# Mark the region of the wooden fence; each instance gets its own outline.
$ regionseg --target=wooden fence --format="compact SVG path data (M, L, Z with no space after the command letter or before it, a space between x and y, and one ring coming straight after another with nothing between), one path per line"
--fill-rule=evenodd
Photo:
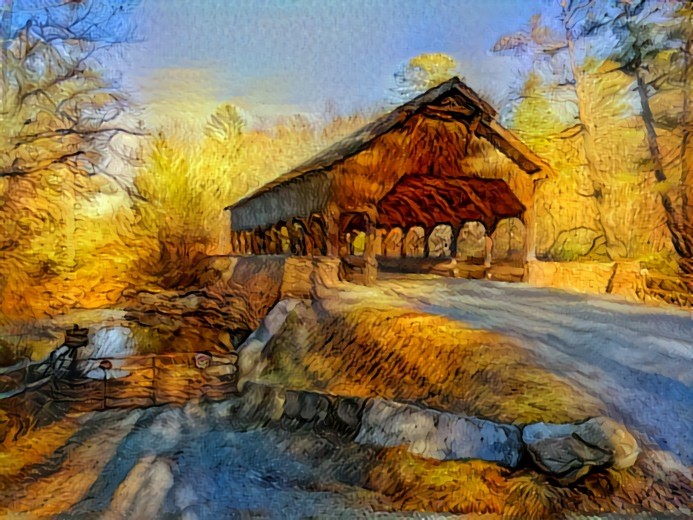
M211 355L200 353L174 353L170 354L135 355L126 357L96 358L85 358L77 361L80 372L87 373L89 377L62 377L48 376L29 382L30 366L36 366L25 362L3 369L0 373L0 398L10 399L23 393L40 392L54 402L70 404L70 410L87 411L112 408L129 408L153 406L171 403L182 403L193 398L205 396L211 399L221 399L237 391L237 354Z

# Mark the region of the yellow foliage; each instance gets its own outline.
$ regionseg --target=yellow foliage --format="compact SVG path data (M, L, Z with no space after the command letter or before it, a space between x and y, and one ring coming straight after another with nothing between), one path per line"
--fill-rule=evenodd
M146 271L158 277L164 286L174 286L182 282L187 272L206 255L226 253L229 247L227 214L224 208L350 131L363 124L362 117L336 118L328 123L315 124L300 116L290 118L268 128L245 129L240 111L231 104L223 104L210 118L203 139L193 139L191 129L184 125L170 126L153 139L143 168L134 182L145 200L137 203L140 230L148 242L155 245L149 256L143 259Z

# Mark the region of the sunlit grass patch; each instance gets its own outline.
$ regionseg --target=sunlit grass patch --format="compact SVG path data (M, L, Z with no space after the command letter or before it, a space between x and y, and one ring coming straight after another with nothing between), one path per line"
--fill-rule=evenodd
M402 400L417 400L434 407L509 423L523 424L538 421L564 422L578 420L603 413L601 402L535 363L531 353L501 335L481 330L472 330L448 318L403 310L362 308L341 313L297 315L290 315L282 333L273 339L269 347L269 379L301 388L316 387L340 394L367 397L377 396Z
M58 448L64 445L75 431L79 428L80 424L76 417L66 417L60 420L39 428L19 437L16 442L5 442L0 451L0 480L10 478L17 475L24 468L42 462ZM0 423L4 422L9 419L4 411L0 410Z
M532 519L559 518L566 512L585 514L603 514L608 511L629 514L644 512L674 513L681 507L691 507L690 483L654 479L646 474L646 470L641 464L622 472L612 469L593 474L574 486L562 487L546 476L527 469L514 472L497 464L478 460L456 461L426 460L410 453L403 448L382 449L367 477L367 487L390 497L395 506L404 510L488 515L492 517Z

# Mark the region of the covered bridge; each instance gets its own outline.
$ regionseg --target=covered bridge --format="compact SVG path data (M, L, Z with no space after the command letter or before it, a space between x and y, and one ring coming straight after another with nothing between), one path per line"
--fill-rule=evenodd
M361 234L360 250L367 280L372 280L377 270L377 260L393 230L398 230L402 255L410 232L416 229L419 240L423 241L424 255L428 254L428 237L441 223L449 226L453 234L446 253L454 257L459 231L469 223L480 223L489 237L503 219L519 218L525 229L521 255L524 260L533 257L535 237L533 200L537 181L550 175L549 167L511 132L497 122L497 111L457 78L452 78L381 117L227 208L230 212L232 254L269 254L322 255L345 258L354 252L353 237Z

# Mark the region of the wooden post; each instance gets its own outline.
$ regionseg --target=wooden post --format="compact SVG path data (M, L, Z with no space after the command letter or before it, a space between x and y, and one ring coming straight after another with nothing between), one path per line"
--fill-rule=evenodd
M460 229L450 226L451 234L452 234L451 238L450 249L450 257L456 260L457 256L457 244L458 236Z
M310 232L309 225L307 219L300 218L302 219L296 219L301 229L302 243L303 245L302 254L306 256L312 256L314 252L315 245Z
M412 232L412 228L402 227L402 241L400 257L405 258L409 256L407 253L411 246L411 240L410 236Z
M106 410L107 396L107 373L105 368L101 367L103 375L103 381L102 410Z
M536 219L536 203L535 205L536 194L539 184L544 179L533 181L532 187L531 202L524 212L522 220L525 227L525 240L523 246L523 258L525 263L526 263L536 260L536 242L537 238Z
M376 283L378 266L376 256L376 235L377 211L372 207L369 212L365 215L366 226L364 252L365 267L364 268L364 281L365 285L372 285Z
M429 242L430 236L433 230L433 229L424 228L424 252L423 254L424 258L428 258L430 254L430 246Z
M324 216L327 234L327 256L334 257L339 257L339 228L340 210L336 205L332 204L325 211Z
M493 240L490 235L486 234L485 237L485 246L484 263L484 267L488 268L491 267L492 258Z
M253 231L254 254L259 255L264 254L264 246L262 236L262 231L260 226Z
M235 255L239 253L238 234L236 231L231 230L230 233L230 244L231 248L230 253L231 255Z
M376 236L375 240L374 245L376 256L384 256L383 245L383 241L385 234L386 236L386 231L379 227L376 231Z
M244 253L245 255L249 255L253 254L253 241L252 232L248 231L244 231L243 233L244 241Z
M270 232L269 228L268 228L261 231L260 235L261 241L261 247L264 254L271 254Z
M263 240L265 244L265 253L272 255L276 254L276 249L274 239L274 233L272 225L263 233Z
M313 254L319 256L324 256L326 253L326 231L323 225L323 220L321 216L314 214L307 220L308 229L314 246Z

